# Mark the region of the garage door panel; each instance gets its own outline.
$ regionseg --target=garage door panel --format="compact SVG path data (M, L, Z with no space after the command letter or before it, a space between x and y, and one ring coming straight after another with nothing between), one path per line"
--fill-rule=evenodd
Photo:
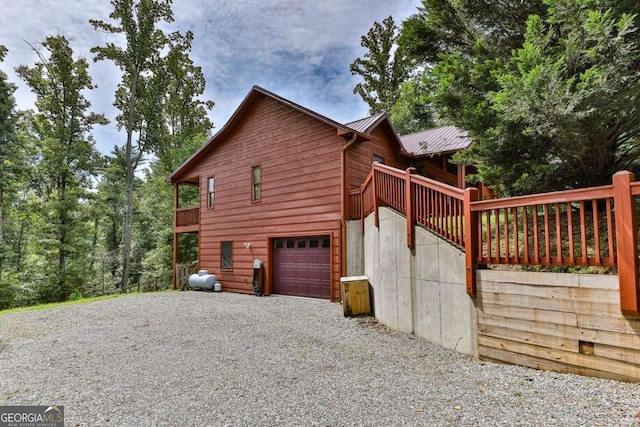
M330 247L322 242L328 242L328 238L318 237L309 237L311 238L279 239L274 241L273 280L273 293L323 298L330 298Z

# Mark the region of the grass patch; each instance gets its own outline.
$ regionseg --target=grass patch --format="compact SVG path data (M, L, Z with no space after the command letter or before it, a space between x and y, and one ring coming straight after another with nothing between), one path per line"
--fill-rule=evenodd
M89 303L99 301L123 297L137 294L139 293L134 291L125 294L117 293L94 297L84 298L62 302L51 303L34 305L30 306L12 308L10 309L0 310L0 316L11 313L40 310L44 310L64 306ZM166 290L158 292L171 292L174 290Z

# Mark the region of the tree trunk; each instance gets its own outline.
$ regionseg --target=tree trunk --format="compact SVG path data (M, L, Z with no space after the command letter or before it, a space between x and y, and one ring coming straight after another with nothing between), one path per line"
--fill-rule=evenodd
M57 189L58 197L58 221L59 225L58 236L58 279L59 301L65 301L70 297L69 287L66 281L66 241L68 221L67 214L67 209L66 205L67 201L66 188L66 177L64 173L60 181L59 188Z
M94 219L94 223L92 241L91 248L90 271L94 272L93 271L95 266L95 260L97 251L97 247L99 228L100 216L96 213Z
M20 223L20 227L17 242L17 246L15 252L17 256L15 265L18 272L22 272L22 264L23 242L24 232L26 225L26 220L22 219Z
M133 193L133 189L135 176L135 170L137 163L132 161L132 143L134 124L134 111L136 102L137 84L139 73L139 68L137 65L130 90L129 108L127 122L127 139L125 149L126 186L125 195L125 210L123 224L123 262L122 277L120 285L121 293L126 293L129 275L130 259L132 240Z
M133 213L133 195L134 171L129 169L129 165L127 165L128 172L127 170L125 197L125 208L123 224L123 254L122 277L120 285L121 293L126 293L129 275L131 249L132 243L132 231L133 223L132 219Z
M70 295L69 287L66 281L66 232L62 231L59 237L59 241L58 272L59 278L58 278L60 301L67 301ZM62 224L63 228L67 224Z

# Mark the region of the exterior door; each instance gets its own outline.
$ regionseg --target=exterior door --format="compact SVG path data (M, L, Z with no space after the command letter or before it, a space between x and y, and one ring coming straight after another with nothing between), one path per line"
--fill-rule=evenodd
M274 257L273 264L273 293L278 294L330 299L330 241L328 236L318 237L285 238L273 240L274 247L273 252Z

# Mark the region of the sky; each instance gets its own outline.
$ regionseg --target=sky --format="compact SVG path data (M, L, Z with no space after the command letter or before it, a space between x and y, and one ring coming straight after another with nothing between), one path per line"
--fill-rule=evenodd
M367 52L359 42L374 23L391 15L397 24L417 11L421 0L174 0L172 9L175 21L162 27L167 31L192 31L195 37L191 57L195 64L202 67L208 85L202 99L215 101L215 105L209 115L215 126L214 133L223 126L253 86L257 85L339 122L345 123L367 116L368 107L352 89L361 79L350 74L349 65ZM119 70L109 61L94 62L90 49L115 40L111 35L92 29L89 19L107 20L112 8L110 0L0 0L0 43L10 50L0 68L18 88L15 94L18 109L33 109L35 97L13 70L18 65L33 66L38 58L33 48L47 36L61 34L68 38L76 56L88 58L93 82L98 88L85 94L92 104L92 111L104 114L110 121L109 125L95 127L93 133L99 152L109 154L115 145L122 146L126 137L118 131L115 121L117 110L113 107L114 93L121 76Z

